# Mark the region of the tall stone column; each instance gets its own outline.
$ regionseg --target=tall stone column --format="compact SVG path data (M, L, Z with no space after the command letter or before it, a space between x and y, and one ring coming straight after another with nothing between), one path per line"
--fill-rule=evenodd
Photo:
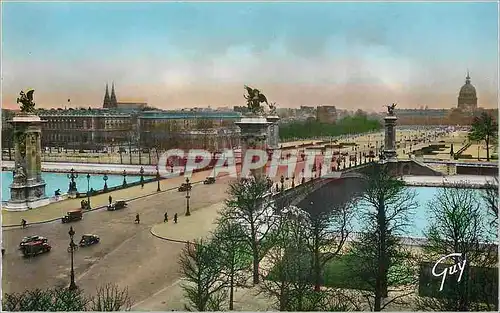
M389 115L384 118L385 124L385 141L383 154L387 161L397 161L396 142L396 125L397 117L393 115Z
M11 199L5 204L4 209L16 211L29 209L45 205L50 203L50 199L45 196L45 183L41 175L41 125L44 121L34 114L22 114L14 117L9 123L13 125L15 133L14 137L15 143L15 165L13 182L10 187L11 193Z
M268 129L270 124L265 117L261 116L251 116L242 118L241 121L235 123L241 130L240 139L241 137L241 147L242 166L244 163L242 162L252 162L252 160L245 160L247 157L247 150L252 149L260 150L265 152L267 144L266 139L267 139ZM252 175L256 178L261 178L265 177L265 166L257 169L251 170Z
M269 150L270 149L278 149L279 147L279 129L278 122L280 118L276 115L271 115L273 116L268 116L266 117L267 121L271 123L269 126L268 131L268 137L267 142Z

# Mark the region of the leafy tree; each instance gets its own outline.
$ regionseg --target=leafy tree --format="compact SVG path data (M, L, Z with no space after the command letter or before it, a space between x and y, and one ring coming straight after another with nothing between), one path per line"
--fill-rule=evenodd
M253 284L259 284L259 263L269 249L272 244L269 240L271 232L275 225L273 207L268 197L269 193L268 183L266 179L255 178L240 180L230 184L228 193L230 197L226 200L225 207L221 213L224 218L230 221L241 225L245 235L243 239L244 244L249 248L252 254L252 262Z
M360 197L360 220L362 221L364 230L352 243L351 255L352 269L368 287L369 293L364 295L369 301L370 307L375 311L381 311L390 304L412 293L414 290L389 290L389 286L407 285L416 277L411 270L412 266L409 255L398 236L403 235L406 227L410 225L410 212L416 208L415 195L404 186L404 182L398 180L391 175L385 164L376 164L368 171L366 179L366 190ZM385 301L390 291L400 291L391 300ZM373 298L373 305L369 300Z
M484 290L474 290L474 286L470 285L469 277L471 277L471 266L491 267L498 263L498 245L484 242L488 236L486 228L488 223L483 212L479 194L476 190L465 188L460 183L455 186L441 189L436 197L429 203L428 208L431 215L430 224L426 232L427 244L424 248L426 255L433 263L441 257L454 253L462 253L467 262L461 281L456 288L447 293L447 297L419 299L418 303L419 309L427 309L443 311L475 311L484 309L480 303L473 303L470 292L484 292ZM487 303L487 310L492 310L491 304ZM480 284L485 286L488 282L484 281ZM493 305L498 308L498 300Z
M469 139L471 140L484 141L486 145L487 161L490 161L490 143L496 141L498 133L498 126L492 116L486 112L482 112L479 116L474 117L469 134Z
M280 138L284 140L291 139L320 137L321 136L337 136L352 133L360 133L378 130L382 127L381 123L377 120L368 118L365 114L360 114L353 116L348 116L341 119L334 124L325 123L321 123L314 120L303 122L294 122L280 125Z
M200 240L193 243L188 243L182 251L179 262L181 269L181 273L187 283L182 285L186 297L192 305L186 309L195 309L199 311L216 311L220 310L222 303L225 298L224 291L225 285L221 278L220 272L222 268L220 260L218 247L211 243Z
M220 220L217 228L212 236L213 244L218 248L221 265L221 273L225 279L225 283L229 289L229 310L234 310L234 288L237 286L243 285L245 277L243 271L249 267L248 261L251 255L247 246L244 242L245 236L244 231L239 224L234 223L234 221L223 220Z

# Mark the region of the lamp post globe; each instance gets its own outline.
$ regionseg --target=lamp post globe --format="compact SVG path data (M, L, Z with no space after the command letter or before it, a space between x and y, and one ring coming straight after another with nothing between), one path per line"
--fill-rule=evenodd
M157 188L157 192L160 192L161 191L160 184L160 177L159 168L157 164L156 166L156 172Z
M91 209L90 194L90 181L91 175L88 173L86 177L87 177L88 185L87 195L88 209Z
M70 237L70 244L71 260L71 264L70 281L69 290L76 290L77 288L75 281L74 266L74 255L75 245L73 239L75 232L71 226L69 231L68 233Z
M104 182L104 192L106 192L108 188L107 183L108 178L107 174L104 174L103 178Z
M188 177L187 179L186 177L186 214L184 215L189 216L191 215L190 210L190 194L191 184Z

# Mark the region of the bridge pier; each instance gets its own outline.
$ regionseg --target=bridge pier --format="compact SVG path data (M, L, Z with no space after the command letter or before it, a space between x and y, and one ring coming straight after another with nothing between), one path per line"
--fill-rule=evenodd
M397 117L392 114L390 114L384 118L385 124L385 147L383 153L386 160L390 162L397 162L396 141L396 125Z

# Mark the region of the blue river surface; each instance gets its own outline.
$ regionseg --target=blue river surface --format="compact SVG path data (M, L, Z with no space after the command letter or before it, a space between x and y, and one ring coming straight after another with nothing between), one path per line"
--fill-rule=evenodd
M403 231L398 234L399 236L417 238L423 238L425 237L424 233L429 226L434 216L430 211L431 204L442 188L438 187L407 187L410 192L414 192L415 196L413 200L416 204L415 209L409 210L408 213L409 218L407 224ZM484 191L480 189L476 189L470 188L476 195L478 202L481 206L480 211L485 221L485 225L483 225L483 230L489 231L493 229L490 225L491 219L491 215L486 213L487 207L482 197ZM358 232L364 231L366 223L362 218L362 214L359 212L364 212L367 207L361 203L355 204L356 212L352 221L351 224L353 231Z
M58 189L60 189L62 194L67 193L70 181L65 173L59 173L43 172L41 177L45 180L46 186L46 195L50 197L54 196L54 192ZM95 190L102 190L104 187L103 175L100 174L90 175L90 184L88 185L86 174L79 174L75 181L76 182L78 191L83 193L87 192L88 188L92 188ZM8 201L10 198L10 190L9 186L12 184L13 178L12 172L8 171L2 171L1 177L2 187L2 201ZM123 181L123 176L119 175L108 175L107 186L110 188L116 186L122 185ZM127 183L132 183L140 180L140 176L126 176Z

